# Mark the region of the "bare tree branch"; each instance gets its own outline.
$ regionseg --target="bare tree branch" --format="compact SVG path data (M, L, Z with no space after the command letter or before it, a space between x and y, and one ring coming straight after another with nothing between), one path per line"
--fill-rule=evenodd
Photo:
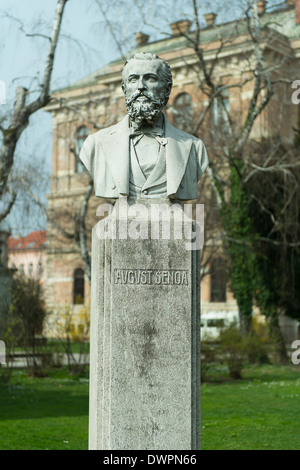
M70 240L71 239L75 239L75 232L73 233L67 232L63 227L58 224L50 217L47 209L45 206L37 196L31 191L30 187L23 182L26 191L33 201L39 206L42 211L48 222L54 226L64 237Z
M16 98L13 113L10 124L7 129L2 129L3 139L0 152L0 197L2 197L5 191L9 175L13 165L15 151L19 138L28 125L30 116L35 112L40 109L48 103L50 99L50 85L56 49L61 26L62 19L65 6L68 0L57 0L56 12L51 35L49 48L44 71L44 76L40 94L38 98L32 102L26 105L26 100L28 91L23 87L18 87L16 94Z

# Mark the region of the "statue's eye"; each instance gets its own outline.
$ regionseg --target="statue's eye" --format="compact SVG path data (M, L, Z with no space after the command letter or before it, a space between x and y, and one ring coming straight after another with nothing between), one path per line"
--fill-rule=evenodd
M157 81L157 77L154 75L149 75L151 76L147 76L147 81L151 82L155 82Z

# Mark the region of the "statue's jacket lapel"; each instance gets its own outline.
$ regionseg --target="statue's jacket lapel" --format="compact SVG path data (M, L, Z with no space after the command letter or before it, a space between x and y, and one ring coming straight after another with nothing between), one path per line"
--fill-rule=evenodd
M108 129L108 132L101 136L101 140L107 164L114 180L119 194L125 195L129 195L129 146L130 144L129 139L128 116L124 116L126 117L118 124Z
M187 139L187 134L173 127L165 116L165 136L167 140L166 151L166 163L167 185L167 191L168 197L175 196L185 173L191 150L192 144L191 139Z

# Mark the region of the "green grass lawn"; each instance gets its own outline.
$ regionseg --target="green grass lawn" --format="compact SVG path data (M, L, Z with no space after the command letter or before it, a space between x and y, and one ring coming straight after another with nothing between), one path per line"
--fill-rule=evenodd
M300 438L298 427L300 420L300 367L294 366L265 366L248 366L243 373L243 380L233 381L223 381L226 368L219 367L212 376L212 382L203 384L201 388L202 400L201 449L208 450L216 449L253 450L257 449L264 450L278 449L287 450L300 450Z
M202 384L202 449L300 449L300 438L298 428L300 417L300 366L277 366L265 365L245 367L242 380L230 381L225 366L216 366L211 372L208 383ZM27 449L37 450L88 449L88 373L84 376L69 376L65 369L58 369L51 372L50 377L34 379L27 377L25 372L15 370L9 384L0 384L0 450Z
M0 406L0 450L29 450L77 450L83 450L88 448L88 377L70 377L67 372L62 369L51 373L50 377L44 378L28 378L24 372L14 371L13 376L9 384L0 384L1 401Z

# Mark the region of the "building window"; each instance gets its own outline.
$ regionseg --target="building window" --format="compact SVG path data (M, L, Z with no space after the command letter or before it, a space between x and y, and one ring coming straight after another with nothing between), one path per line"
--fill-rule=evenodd
M212 116L214 125L217 126L226 127L228 124L229 118L228 120L230 108L229 99L229 93L228 89L224 89L217 97L213 99L212 108Z
M192 103L191 96L186 93L180 93L176 98L174 102L175 113L175 117L174 119L176 127L180 129L187 129L191 126L192 110Z
M28 268L29 274L31 277L33 273L33 265L31 262L29 265L29 270Z
M80 151L85 140L88 136L89 134L89 130L86 126L82 126L77 130L76 135L76 142L75 163L75 172L77 173L81 173L85 171L85 167L84 166L79 158Z
M74 290L73 303L76 304L83 304L84 302L84 271L80 268L79 268L75 270L74 275Z
M215 258L211 265L211 302L226 302L226 275L225 266L224 262L222 258Z
M23 275L24 275L24 264L21 264L20 267L20 274Z

